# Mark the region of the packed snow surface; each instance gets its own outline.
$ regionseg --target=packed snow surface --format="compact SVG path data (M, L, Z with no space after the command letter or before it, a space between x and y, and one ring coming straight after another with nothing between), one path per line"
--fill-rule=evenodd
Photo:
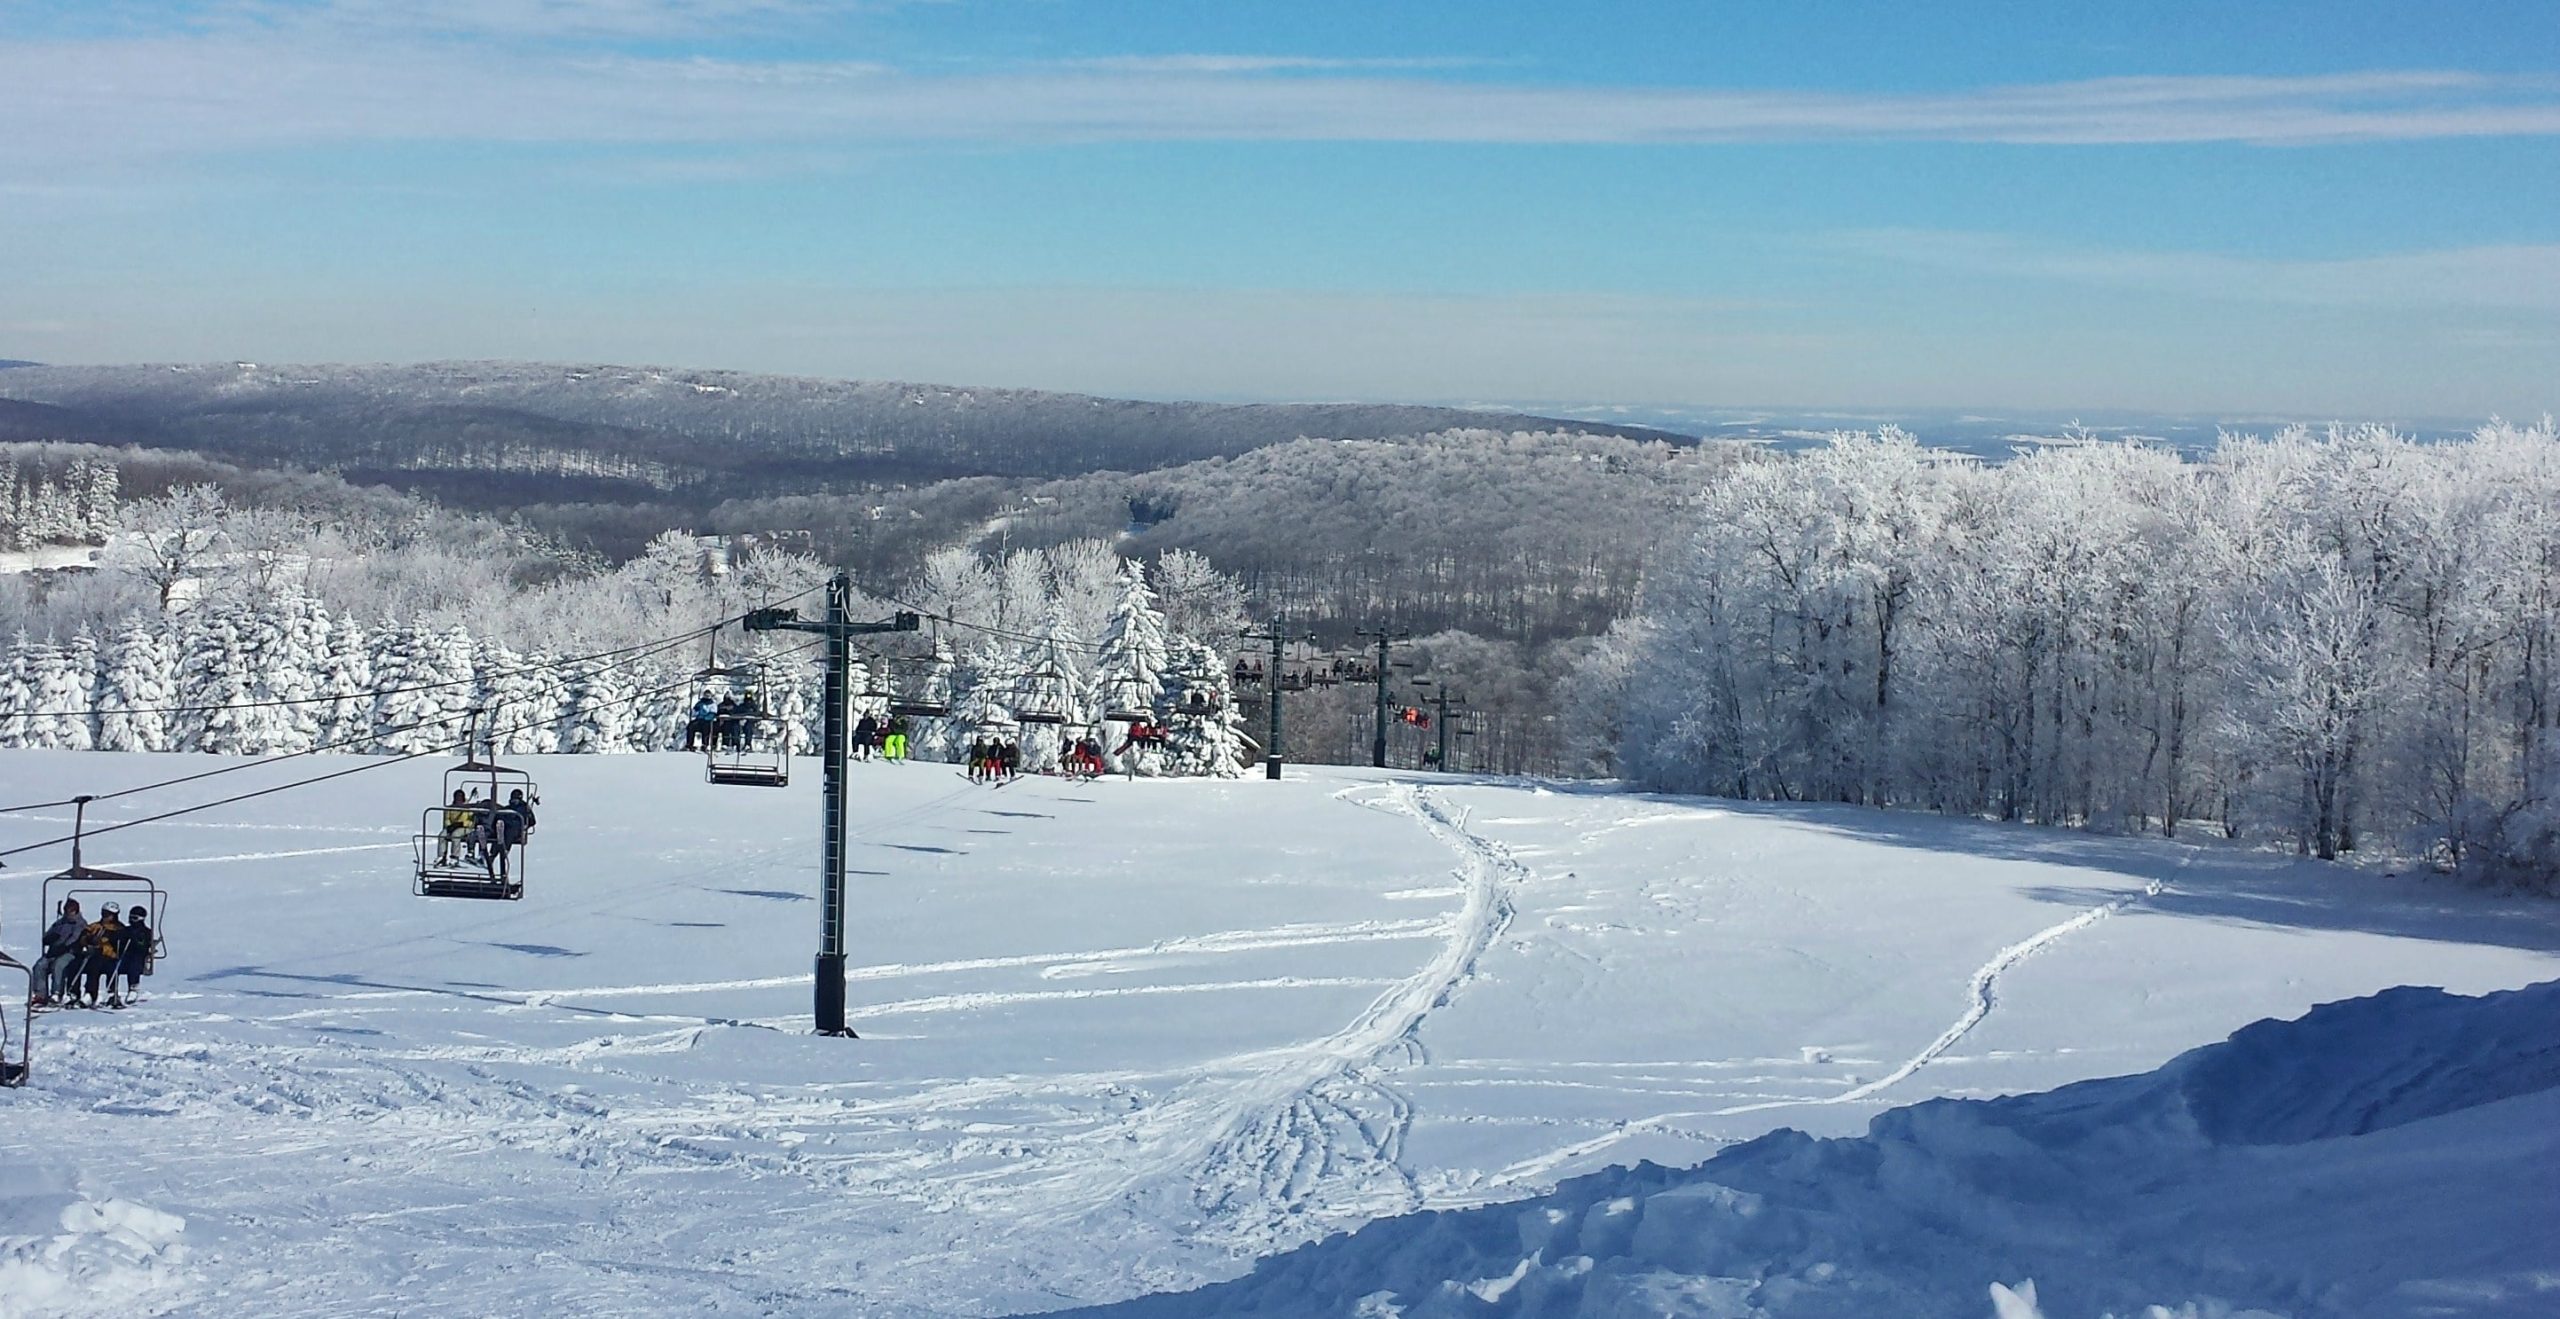
M680 755L537 759L544 800L522 903L410 897L407 837L439 789L435 764L404 764L96 840L86 860L160 878L168 956L138 1010L40 1016L36 1083L0 1097L0 1313L995 1315L1110 1303L1232 1280L1226 1290L1137 1302L1148 1313L1399 1314L2099 1313L2143 1304L2255 1305L2281 1313L2527 1313L2560 1301L2560 1263L2517 1236L2552 1219L2549 1054L2518 1062L2554 1005L2522 994L2480 1005L2402 992L2188 1054L2255 1021L2406 984L2476 995L2560 975L2560 926L2545 907L2253 854L1835 808L1750 806L1353 770L1293 770L1289 781L968 784L944 765L855 767L853 1042L808 1035L817 817L814 766L783 791L709 787ZM0 800L28 802L170 777L213 759L22 752L0 757ZM0 945L24 956L56 849L0 871ZM309 760L93 807L108 822L312 772ZM57 836L67 810L0 815L0 847ZM2015 1095L2161 1067L2159 1073L2012 1101L1888 1111L1931 1098ZM2338 1244L2389 1223L2407 1237L2390 1250Z

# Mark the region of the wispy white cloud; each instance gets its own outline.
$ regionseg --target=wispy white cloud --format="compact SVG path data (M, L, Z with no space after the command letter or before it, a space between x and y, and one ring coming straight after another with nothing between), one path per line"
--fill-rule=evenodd
M359 32L370 35L428 35L499 39L667 39L754 30L846 12L887 7L894 0L226 0L201 10L200 21L208 28L284 30L303 34Z
M2137 77L1911 94L1553 85L1449 75L1456 62L1340 60L1260 55L1153 55L1008 69L926 74L869 62L638 57L606 42L457 40L407 30L383 37L345 30L375 13L411 13L391 0L341 0L323 21L117 39L11 41L0 50L0 162L54 166L255 148L398 141L843 147L892 142L1026 143L1105 140L1242 140L1671 144L1843 140L1913 140L2050 144L2237 142L2292 145L2505 135L2560 135L2560 82L2441 71L2383 71L2297 77ZM706 12L666 0L548 0L519 15L503 0L433 0L455 32L642 35ZM812 7L800 0L711 0L715 7L780 18Z
M2245 301L2305 306L2500 309L2560 314L2560 244L2491 245L2327 259L2273 258L2202 252L2083 247L2005 235L1914 230L1866 230L1806 239L1809 246L1902 264L1937 268L1969 276L2057 281L2210 302Z
M1484 60L1459 57L1325 57L1286 55L1181 53L1175 54L1109 56L1055 62L1052 67L1119 73L1234 74L1267 73L1412 71L1483 66Z

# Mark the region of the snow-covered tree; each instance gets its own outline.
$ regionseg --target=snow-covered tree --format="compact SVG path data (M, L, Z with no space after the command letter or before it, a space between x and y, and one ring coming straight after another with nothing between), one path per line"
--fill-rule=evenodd
M374 679L369 633L363 624L351 615L341 615L329 623L326 641L313 672L314 695L329 698L311 706L313 744L334 747L351 752L369 751L374 724Z
M173 750L171 707L178 704L178 654L169 631L139 613L127 617L114 635L103 656L97 696L98 750L155 752Z
M185 613L179 633L178 695L182 710L174 722L174 749L220 754L250 754L264 749L261 741L263 713L249 704L258 699L252 658L242 633L245 611L228 601L209 600Z
M1203 643L1186 641L1175 644L1170 671L1163 762L1166 773L1191 776L1234 777L1242 775L1249 750L1243 734L1243 717L1233 700L1224 654Z
M635 691L625 670L589 664L573 679L562 721L561 751L584 754L629 752L633 748Z
M1156 757L1154 749L1127 743L1128 730L1138 721L1156 722L1170 664L1170 644L1153 596L1136 564L1130 563L1122 570L1119 595L1103 635L1098 670L1106 756L1112 768L1126 772L1150 772Z

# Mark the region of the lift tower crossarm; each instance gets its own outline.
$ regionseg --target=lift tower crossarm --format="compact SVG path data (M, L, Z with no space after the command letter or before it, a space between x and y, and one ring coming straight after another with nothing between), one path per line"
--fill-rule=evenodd
M844 933L847 922L846 856L849 788L846 764L850 716L850 641L854 636L919 630L920 615L903 611L882 622L857 623L850 618L852 586L849 574L839 571L828 583L824 620L801 620L791 608L765 608L752 611L741 620L745 631L803 631L824 637L822 834L820 944L815 966L814 1013L816 1032L826 1036L855 1037L846 1020L846 959Z

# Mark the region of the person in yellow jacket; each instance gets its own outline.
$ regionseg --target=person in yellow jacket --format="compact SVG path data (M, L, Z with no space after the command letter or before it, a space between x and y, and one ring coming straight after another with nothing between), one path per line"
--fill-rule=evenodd
M438 865L453 865L464 839L472 832L475 824L475 813L469 803L464 789L456 789L450 803L443 813L441 823L441 837L438 850Z
M117 904L109 903L104 906L101 917L83 930L83 946L86 958L83 970L83 1005L92 1008L100 1006L100 987L102 979L107 981L108 1006L123 1007L121 997L115 993L114 974L120 961L125 933Z

